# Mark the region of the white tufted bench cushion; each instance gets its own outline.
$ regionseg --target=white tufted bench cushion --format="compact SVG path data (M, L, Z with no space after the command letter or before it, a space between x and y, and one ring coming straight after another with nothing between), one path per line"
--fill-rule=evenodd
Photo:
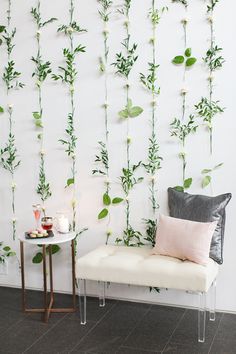
M174 289L178 289L197 292L207 292L218 273L218 264L209 258L208 266L204 266L188 261L182 261L172 257L156 255L151 255L151 247L132 247L109 245L104 245L90 252L76 261L76 278L81 279L92 280L154 287Z

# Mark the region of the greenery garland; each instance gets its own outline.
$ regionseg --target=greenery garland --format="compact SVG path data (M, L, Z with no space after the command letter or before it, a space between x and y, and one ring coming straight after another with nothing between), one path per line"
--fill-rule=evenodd
M109 227L110 221L110 216L109 209L110 205L115 205L121 203L124 199L120 197L111 198L110 193L110 189L109 168L110 170L109 161L109 152L108 148L109 140L109 122L108 120L109 116L108 107L109 109L108 98L108 60L109 50L108 41L109 31L107 27L108 23L109 23L111 7L114 1L106 0L98 0L100 5L99 14L101 19L103 23L103 36L104 50L103 54L99 59L99 66L100 72L104 77L104 102L103 106L104 112L104 126L105 136L104 141L98 141L99 148L99 152L95 158L95 163L100 166L92 171L93 175L99 175L105 177L105 191L102 198L104 207L98 214L98 220L103 219L109 217L107 225ZM106 245L112 232L112 231L108 228L106 232Z
M47 199L52 195L49 182L47 182L45 168L45 161L44 138L44 122L43 111L42 94L42 90L43 84L51 72L51 62L43 60L41 50L41 30L47 25L52 22L56 21L56 18L51 18L45 21L42 20L41 11L40 7L42 3L38 0L36 7L31 9L31 14L36 24L37 31L36 34L37 48L37 52L36 56L31 58L35 65L35 69L32 75L36 80L36 86L38 94L38 109L32 113L36 129L39 131L37 136L40 143L40 151L39 174L39 179L37 187L37 193L40 197L44 208L44 204Z
M15 177L15 172L17 168L21 162L18 157L17 153L17 149L15 143L15 138L13 130L14 121L13 118L13 104L8 104L7 112L9 124L9 128L8 139L4 147L0 149L0 161L3 168L10 173L11 177L11 202L12 216L12 232L13 240L15 240L16 234L16 220L17 222L15 211L15 192L16 188ZM7 56L8 60L6 65L3 71L2 79L5 84L7 93L7 97L9 100L9 95L11 90L15 89L19 89L24 87L23 83L19 81L21 75L22 74L15 69L15 63L12 57L12 52L16 44L13 43L16 32L16 28L12 28L11 23L11 0L8 0L7 19L7 26L0 26L0 33L2 33L2 38L0 44L5 43L7 51ZM0 112L4 112L3 107L0 107Z
M209 0L207 6L207 10L208 20L210 27L210 47L207 51L203 60L208 68L209 74L208 80L209 84L209 97L202 97L199 103L195 105L196 113L201 117L209 132L209 140L210 154L214 153L213 152L213 121L216 115L224 112L225 108L221 107L219 100L213 100L214 76L213 77L214 72L222 67L225 61L222 55L222 48L217 45L215 41L214 30L214 22L213 18L215 7L219 0Z
M150 198L152 210L152 219L145 219L146 229L146 233L147 235L145 239L154 245L155 241L157 222L157 217L156 212L159 208L159 205L157 201L157 196L156 175L161 166L162 157L159 154L159 145L156 132L156 125L157 121L156 112L157 98L160 93L160 88L157 81L157 71L159 66L156 62L156 30L161 18L162 13L168 8L163 8L160 10L156 9L155 0L152 0L152 5L148 15L151 22L152 28L152 36L150 40L150 44L152 48L152 60L148 64L148 72L145 76L143 73L140 73L140 78L141 82L151 95L152 99L151 104L152 107L151 112L151 117L150 121L151 125L151 135L149 139L149 144L147 162L142 164L144 167L147 173L150 177Z
M67 86L69 92L70 102L70 112L68 113L67 124L65 131L65 138L60 139L59 142L65 147L65 151L71 162L71 169L70 176L66 182L66 188L71 186L73 189L73 197L71 201L72 215L72 231L76 232L76 239L85 229L79 232L77 231L76 214L77 209L76 188L76 179L77 173L76 168L77 154L76 156L77 138L75 130L75 105L74 98L75 84L78 74L76 67L76 58L79 53L84 53L86 48L80 44L75 47L74 40L74 34L78 34L86 32L86 29L82 29L78 23L74 19L74 0L70 0L69 17L69 24L60 26L57 31L57 32L65 34L69 40L69 48L64 48L63 53L65 64L64 66L59 66L60 74L51 74L54 81L60 81Z
M113 64L116 69L116 73L118 74L126 80L125 88L126 92L126 104L123 110L119 112L119 118L126 121L126 155L127 165L122 170L122 174L120 177L121 184L125 195L126 207L126 229L125 227L123 238L117 238L115 242L119 243L123 241L126 246L142 245L143 244L141 240L142 234L138 231L134 230L130 223L130 202L129 195L134 186L143 180L143 177L136 178L135 173L142 164L141 160L136 164L131 164L130 157L130 147L132 140L130 136L129 125L129 120L140 115L144 110L139 106L134 106L130 96L130 86L129 79L130 73L138 57L136 53L137 49L137 43L131 44L130 37L130 21L129 16L132 0L124 0L123 6L117 11L126 18L125 19L124 25L126 29L126 37L122 43L125 52L116 53L116 60Z
M186 88L183 87L180 92L182 99L182 103L181 107L182 111L181 115L181 119L175 118L170 125L171 129L170 130L172 136L177 138L181 147L181 152L179 153L179 157L182 162L182 184L175 187L178 191L183 191L191 187L192 181L191 177L186 178L186 174L187 158L185 149L186 147L186 139L191 133L195 133L198 127L195 121L195 117L192 113L186 118L186 97L188 92ZM187 47L187 29L188 19L184 18L181 22L183 26L184 36L184 50L183 54L179 54L172 59L172 63L175 65L184 67L183 80L183 85L185 87L186 75L187 69L191 68L195 64L197 60L192 54L192 49L189 47ZM184 0L172 0L172 2L178 2L184 5L187 14L188 2Z

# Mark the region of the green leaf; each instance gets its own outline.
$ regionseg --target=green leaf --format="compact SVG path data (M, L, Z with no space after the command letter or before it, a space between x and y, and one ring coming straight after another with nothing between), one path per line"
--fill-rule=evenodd
M132 100L130 99L128 99L126 109L127 107L127 111L128 110L132 108Z
M73 184L74 184L74 178L69 178L68 180L67 178L67 183L66 187L68 187Z
M54 244L50 247L52 247L52 254L55 254L59 252L61 248L60 247L59 245L55 244Z
M3 249L4 251L8 252L12 249L8 246L5 246Z
M33 117L36 119L41 119L41 114L38 112L33 112Z
M202 188L204 188L208 186L211 182L211 176L207 175L203 178L202 183Z
M120 118L128 118L129 114L128 115L128 110L126 109L124 110L123 110L118 113Z
M187 178L189 179L185 179L184 184L184 189L186 189L190 188L190 187L192 183L192 178Z
M0 106L0 113L4 113L4 111L3 107Z
M3 42L1 38L0 39L0 46L1 46Z
M43 258L43 256L41 252L39 252L33 257L32 261L34 264L38 264L42 262Z
M187 57L191 57L191 51L192 53L191 48L187 48L185 51L185 56Z
M38 119L35 121L35 125L38 127L43 128L43 127L41 119L39 121Z
M213 169L203 169L201 172L201 174L207 174L213 171L211 170Z
M5 26L1 25L0 28L0 33L1 33L5 30Z
M175 190L180 192L184 192L184 187L180 186L175 186L174 188Z
M98 218L99 220L105 218L108 214L108 209L105 208L99 213Z
M142 108L138 106L136 106L132 107L129 111L129 115L131 118L139 116L143 111L143 110Z
M189 67L195 64L197 60L196 58L192 57L190 59L189 57L186 61L186 66Z
M183 64L184 62L184 57L182 56L178 56L174 57L174 59L172 61L172 63L177 64Z
M8 251L7 257L12 257L16 255L16 252L12 251L10 251L9 253Z
M221 163L219 164L215 166L214 166L213 170L215 170L223 166L223 163Z
M121 203L124 199L119 197L115 197L114 199L113 197L112 204L117 204Z
M103 204L107 206L109 206L111 203L111 198L110 197L106 192L103 196Z

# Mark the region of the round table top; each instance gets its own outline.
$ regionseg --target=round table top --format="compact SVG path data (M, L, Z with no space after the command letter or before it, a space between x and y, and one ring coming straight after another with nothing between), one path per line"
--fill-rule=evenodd
M76 237L76 233L74 232L70 232L65 234L59 233L53 229L54 237L43 238L27 239L25 238L25 234L19 235L18 238L21 242L24 242L29 244L38 245L50 245L64 243L72 240Z

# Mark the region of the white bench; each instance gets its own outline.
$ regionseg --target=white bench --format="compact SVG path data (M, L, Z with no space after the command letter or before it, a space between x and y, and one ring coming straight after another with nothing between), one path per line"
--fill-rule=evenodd
M151 255L151 247L132 247L109 245L104 245L90 252L76 261L76 276L78 280L79 287L79 302L81 318L81 324L86 324L86 280L91 280L98 281L100 287L99 302L100 306L105 306L105 286L106 282L110 282L134 285L182 290L199 295L198 324L198 342L205 342L206 302L206 295L211 287L211 292L212 298L209 317L211 321L215 321L215 311L216 277L218 273L218 264L209 258L208 266L204 266L188 261L182 261L172 257L156 255Z

